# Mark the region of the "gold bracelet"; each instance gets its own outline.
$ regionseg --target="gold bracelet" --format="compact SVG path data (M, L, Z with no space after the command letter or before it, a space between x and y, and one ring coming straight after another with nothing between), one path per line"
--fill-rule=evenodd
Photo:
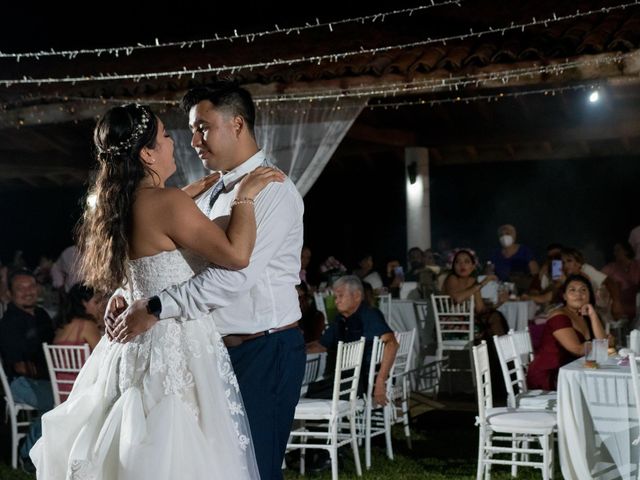
M246 197L242 198L237 198L232 202L231 207L232 208L238 205L245 204L249 204L254 205L254 199Z

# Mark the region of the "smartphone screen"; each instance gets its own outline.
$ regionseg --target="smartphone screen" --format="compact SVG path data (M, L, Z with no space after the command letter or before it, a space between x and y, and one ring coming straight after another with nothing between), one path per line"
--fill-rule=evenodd
M557 259L559 260L552 260L551 265L551 277L554 281L555 280L561 277L563 272L562 271L562 260Z
M402 276L404 275L403 268L402 266L398 266L394 268L394 271L395 275Z

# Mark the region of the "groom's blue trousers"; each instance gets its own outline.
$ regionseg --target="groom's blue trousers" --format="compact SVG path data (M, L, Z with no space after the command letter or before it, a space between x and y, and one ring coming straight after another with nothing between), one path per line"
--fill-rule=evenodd
M281 467L299 396L306 363L305 347L303 337L299 329L292 328L254 339L228 349L238 381L249 423L259 471L262 480L282 480Z

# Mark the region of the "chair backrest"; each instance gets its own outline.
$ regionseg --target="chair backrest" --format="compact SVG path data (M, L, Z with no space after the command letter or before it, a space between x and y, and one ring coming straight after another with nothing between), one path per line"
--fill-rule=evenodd
M391 318L391 314L392 300L391 294L384 294L378 296L378 307L382 312L386 322L389 323Z
M528 326L524 330L514 331L512 328L508 333L511 338L514 351L519 356L525 372L527 371L530 363L533 359L534 355L531 337Z
M16 410L14 401L9 382L7 377L1 360L0 361L0 380L5 396L6 403L11 415L15 415Z
M321 353L312 353L306 355L306 362L305 371L301 387L301 396L305 394L307 390L308 385L316 380L319 376L319 372L321 364Z
M633 351L636 355L640 355L640 330L636 329L635 329L630 332L629 336L630 340L628 348Z
M636 362L637 354L634 352L629 352L629 361L633 391L638 418L640 419L640 380L638 372L638 367ZM633 443L636 444L637 440Z
M336 413L339 400L348 397L351 407L355 409L359 381L365 344L365 340L363 336L357 341L346 343L339 341L337 351L333 393L332 402L332 412Z
M78 345L50 345L46 342L42 344L47 364L52 387L55 405L59 405L68 395L71 391L77 375L88 358L90 353L90 349L88 344Z
M394 333L399 344L394 363L394 376L399 376L407 373L412 369L413 352L414 354L413 347L415 341L416 329L414 328L408 331L398 332Z
M368 405L372 405L372 399L376 376L384 354L385 344L378 336L374 336L373 340L369 371L365 373L368 375L368 381L366 395L366 400ZM390 391L390 385L389 380L387 380L386 389L388 394ZM391 378L393 373L393 366L389 374L389 378Z
M521 392L526 391L526 382L523 386L524 373L519 374L518 370L522 368L522 362L516 362L517 355L514 349L511 335L504 335L500 336L494 335L493 338L497 354L499 360L506 389L508 406L516 408L516 394Z
M426 328L428 312L428 306L429 302L425 300L419 301L414 301L414 308L418 325L423 331Z
M477 389L478 411L478 417L480 424L484 424L486 419L486 410L493 407L492 396L490 366L487 343L483 340L480 345L474 346L472 349L476 387Z
M438 345L446 345L448 341L454 340L458 341L463 340L473 341L474 337L474 298L473 296L461 303L455 303L451 297L447 295L432 295L431 297L435 315L436 325L436 330Z

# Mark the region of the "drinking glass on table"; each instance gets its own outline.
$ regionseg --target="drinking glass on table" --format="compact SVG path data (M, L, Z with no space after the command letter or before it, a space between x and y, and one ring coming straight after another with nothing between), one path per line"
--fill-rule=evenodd
M593 342L594 359L597 363L602 364L607 360L608 356L608 339L596 339L592 340L592 344Z
M585 361L595 361L595 352L593 348L593 342L585 342L584 345L584 353Z

